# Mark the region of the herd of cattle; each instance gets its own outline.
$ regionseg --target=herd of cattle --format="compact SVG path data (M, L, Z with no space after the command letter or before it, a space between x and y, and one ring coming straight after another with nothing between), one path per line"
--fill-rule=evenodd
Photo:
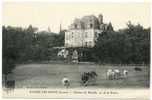
M125 69L121 70L121 71L118 69L108 69L106 73L106 79L111 80L115 80L127 78L128 76L129 71ZM96 83L96 80L98 75L95 71L92 71L88 72L83 72L81 76L81 84L82 86L86 86L91 83L92 85ZM64 77L62 80L63 87L64 85L67 89L70 85L70 79L68 77ZM135 67L134 70L137 71L142 71L142 69L138 67Z
M128 78L130 72L126 69L121 70L117 69L107 69L106 73L105 71L106 79L109 80L116 80ZM96 85L96 81L98 76L100 76L94 71L90 71L88 72L83 72L81 75L80 82L81 80L80 84L83 86L94 85ZM70 78L68 77L63 77L62 80L62 85L66 87L67 88L69 87L71 82L70 83ZM7 80L5 86L6 84L6 88L15 88L15 81L13 80ZM138 67L134 67L134 71L138 72L142 71L142 68Z

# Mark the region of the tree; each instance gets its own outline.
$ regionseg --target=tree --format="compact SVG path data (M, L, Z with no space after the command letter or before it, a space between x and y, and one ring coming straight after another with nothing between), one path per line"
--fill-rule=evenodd
M140 24L136 25L134 25L130 22L127 24L127 28L121 30L117 32L111 31L105 31L99 35L99 37L97 42L94 48L92 53L94 53L94 57L98 62L107 63L130 63L139 64L144 63L149 64L150 56L150 28L148 29L144 29Z

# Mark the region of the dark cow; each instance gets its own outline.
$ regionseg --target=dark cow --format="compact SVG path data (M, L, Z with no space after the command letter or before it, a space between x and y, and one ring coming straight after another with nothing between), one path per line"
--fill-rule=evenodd
M86 82L87 83L89 79L89 74L85 72L84 72L81 77L82 84L86 86L87 86Z
M92 71L90 72L84 72L81 77L82 85L87 86L89 81L92 80L96 81L95 80L97 76L98 76L96 72Z
M90 75L93 79L94 78L98 76L96 72L92 71L91 70Z
M135 67L134 70L137 71L142 71L142 69L138 67Z

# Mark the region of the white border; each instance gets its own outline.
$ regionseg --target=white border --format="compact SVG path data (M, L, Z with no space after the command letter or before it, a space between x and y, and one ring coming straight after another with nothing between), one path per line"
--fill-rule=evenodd
M152 3L151 0L133 0L135 1L131 0L82 0L84 1L80 0L4 0L0 2L0 15L1 13L0 20L0 25L1 23L0 32L1 30L0 38L1 36L0 41L1 41L0 46L1 50L0 48L0 57L1 55L0 60L1 67L0 70L1 75L0 73L0 81L1 79L0 86L1 90L2 88L2 3L5 2L56 2L60 3L69 2L77 2L84 3L82 2L86 3L91 2L89 3L94 2L101 2L116 3L120 2L125 3L129 3L127 2L135 3L133 2L138 3L143 3L145 2ZM152 74L150 76L150 85L152 82ZM2 89L0 92L2 98ZM152 5L151 7L151 14L152 12ZM152 95L152 89L151 91L151 97ZM151 26L152 24L152 19L151 21ZM152 73L152 68L151 67L151 71ZM58 100L62 100L60 99L55 99ZM21 99L19 100L23 100L25 99ZM71 100L73 99L69 99L67 100ZM152 43L151 46L152 48ZM151 61L152 63L152 58ZM31 100L33 99L28 99ZM39 99L42 100L44 99ZM13 100L15 100L14 98ZM151 31L152 33L152 30ZM152 57L152 54L151 55ZM151 63L150 64L151 66Z

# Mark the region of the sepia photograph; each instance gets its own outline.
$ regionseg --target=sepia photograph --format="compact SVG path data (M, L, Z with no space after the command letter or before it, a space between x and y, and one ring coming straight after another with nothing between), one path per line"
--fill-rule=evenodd
M150 32L151 28L150 17L150 9L151 5L147 2L137 3L130 2L126 3L116 2L118 3L102 2L91 2L93 3L85 2L62 2L58 3L52 2L8 2L4 1L2 8L2 91L4 98L95 98L112 98L107 100L123 100L149 100L150 96ZM133 98L131 99L125 99L127 98Z

